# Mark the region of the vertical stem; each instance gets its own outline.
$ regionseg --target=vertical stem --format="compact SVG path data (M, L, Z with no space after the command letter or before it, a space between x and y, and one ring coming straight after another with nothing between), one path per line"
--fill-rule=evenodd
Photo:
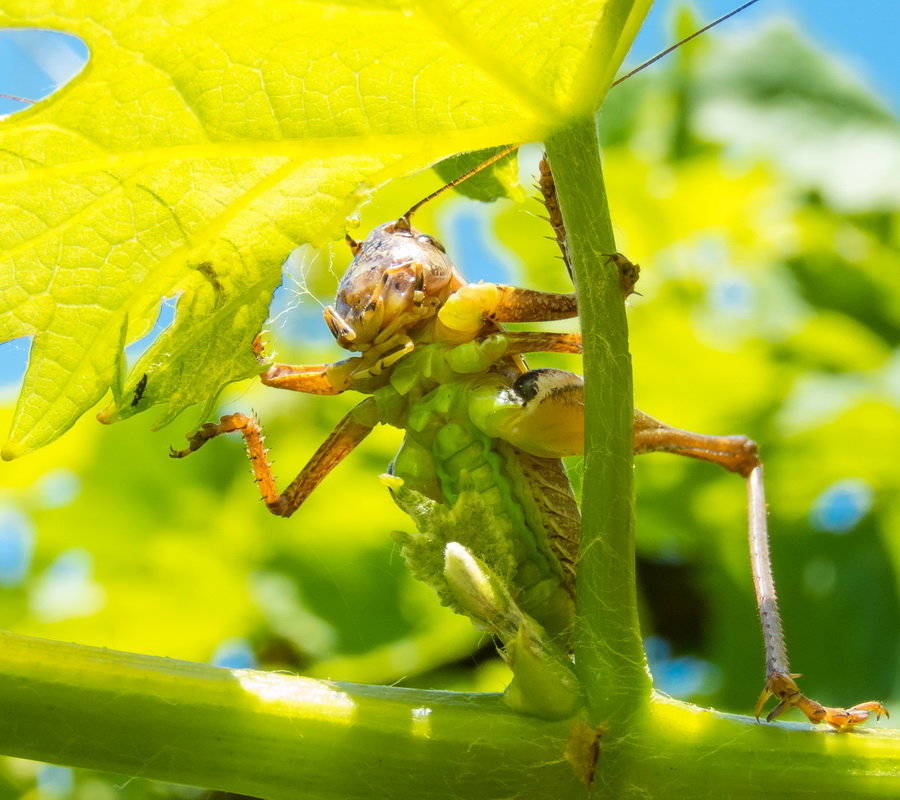
M582 541L578 569L578 614L574 644L577 670L584 685L593 722L606 726L611 736L616 737L614 726L645 706L651 686L638 625L634 565L632 447L633 407L631 364L628 350L627 325L617 267L605 256L616 251L604 185L595 121L592 117L579 119L545 143L566 228L569 252L574 269L584 341L586 435Z

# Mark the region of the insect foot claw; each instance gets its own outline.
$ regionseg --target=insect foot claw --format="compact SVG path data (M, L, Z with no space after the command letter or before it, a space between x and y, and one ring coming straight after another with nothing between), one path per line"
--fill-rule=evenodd
M818 724L825 722L837 731L850 731L855 726L866 721L873 712L878 720L883 715L889 718L889 714L881 702L874 701L862 703L847 709L826 707L802 694L793 678L798 676L775 672L769 678L756 706L755 715L758 722L763 707L771 695L779 699L779 703L766 717L766 722L771 722L788 710L795 707L802 711L811 723Z
M222 417L220 424L210 423L205 423L193 433L186 435L189 445L186 449L178 450L170 447L169 456L173 458L183 458L194 452L211 439L223 432L229 432L237 429L231 421L230 417ZM243 417L243 415L230 415L233 417Z
M876 720L880 720L882 715L889 718L889 713L882 703L875 700L858 704L848 709L825 708L826 714L824 720L837 730L850 730L854 726L866 721L873 712L876 716Z

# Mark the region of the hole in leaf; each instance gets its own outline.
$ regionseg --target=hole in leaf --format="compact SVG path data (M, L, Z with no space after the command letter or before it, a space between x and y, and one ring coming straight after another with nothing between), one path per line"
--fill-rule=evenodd
M13 403L21 387L28 363L32 337L28 336L15 339L0 343L0 403Z
M133 367L137 360L144 354L166 329L170 327L174 321L178 297L174 296L165 298L161 301L158 316L151 330L146 334L128 345L125 350L129 369Z
M51 30L18 28L14 29L0 29L0 119L31 107L35 103L47 97L70 81L82 70L89 56L89 51L85 43L74 35Z
M326 304L321 301L319 295L323 283L328 284L327 276L335 277L331 260L332 252L325 248L317 248L312 245L305 244L297 247L288 255L283 267L282 283L276 288L271 301L269 315L265 328L273 331L277 330L280 336L289 341L303 341L317 347L326 347L334 341L322 319L322 311ZM328 286L332 293L335 288Z
M473 279L503 283L508 283L519 270L511 254L495 243L493 233L493 223L492 216L497 213L497 207L490 207L490 211L480 208L474 208L471 203L457 203L445 210L441 225L448 252L454 253L454 259L464 272L468 265L470 273L477 265L478 275Z

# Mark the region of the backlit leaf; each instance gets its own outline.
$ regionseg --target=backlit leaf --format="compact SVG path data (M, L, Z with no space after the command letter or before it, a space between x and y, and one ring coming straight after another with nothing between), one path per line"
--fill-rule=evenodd
M428 0L403 6L387 0L341 4L220 0L106 3L78 0L66 4L13 0L0 11L0 26L51 28L79 36L90 49L90 62L79 76L49 100L0 123L0 299L0 340L33 335L30 365L4 457L12 459L56 438L115 384L119 403L105 415L112 420L164 402L163 423L192 403L208 404L224 384L255 372L249 345L265 318L269 294L279 282L281 262L298 243L322 244L340 233L346 217L372 187L456 152L542 138L574 116L596 109L646 10L650 0L568 0L551 4L503 1L486 4ZM162 296L180 297L175 321L121 384L122 345L150 331ZM143 395L135 404L135 389L147 374Z

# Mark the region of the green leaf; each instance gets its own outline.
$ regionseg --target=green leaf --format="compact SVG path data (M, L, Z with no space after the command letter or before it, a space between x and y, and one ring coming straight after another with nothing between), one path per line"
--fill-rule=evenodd
M132 342L152 329L161 297L180 296L175 321L126 379L120 407L107 410L106 419L121 418L154 404L165 403L164 423L193 403L208 404L224 384L254 372L249 345L265 318L268 294L279 283L281 262L298 243L320 244L340 234L344 220L370 188L455 152L543 138L567 120L596 110L649 5L649 0L569 0L552 5L506 1L474 5L452 0L402 6L388 1L346 4L217 1L114 4L77 0L59 14L54 4L13 0L0 13L0 26L38 26L79 35L91 49L85 71L49 100L0 123L0 199L5 215L0 237L0 340L33 335L31 359L4 458L20 456L58 437L115 382L122 356L121 341ZM144 396L133 406L135 388L147 373Z
M496 161L488 167L480 170L453 188L464 196L484 202L491 202L500 198L523 199L523 193L518 178L518 154L514 151ZM451 156L435 165L434 171L448 184L475 169L505 148L497 147Z

